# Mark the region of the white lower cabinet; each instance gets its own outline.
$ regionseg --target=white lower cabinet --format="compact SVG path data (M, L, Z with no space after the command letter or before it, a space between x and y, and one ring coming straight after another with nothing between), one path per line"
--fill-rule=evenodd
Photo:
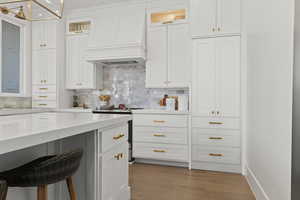
M128 181L128 144L127 140L128 136L128 125L127 124L116 127L113 127L101 132L97 133L96 144L97 148L96 149L98 152L96 160L97 160L96 174L98 174L98 178L96 178L96 189L95 195L97 200L129 200L130 196Z
M160 161L177 162L187 163L189 159L188 158L188 115L172 115L164 114L160 115L150 114L133 114L133 157L140 159L156 160Z
M192 168L197 169L230 172L241 173L241 144L240 123L240 119L236 118L198 117L193 117L192 122Z

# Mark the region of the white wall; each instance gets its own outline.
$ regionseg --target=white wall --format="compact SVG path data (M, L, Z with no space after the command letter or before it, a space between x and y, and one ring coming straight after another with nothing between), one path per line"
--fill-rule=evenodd
M247 106L248 111L247 118L247 156L246 160L248 169L248 179L256 195L258 200L264 199L277 200L289 200L291 188L291 148L292 126L292 97L293 41L294 0L243 0L243 22L246 29L244 36L247 42L247 70L248 83Z

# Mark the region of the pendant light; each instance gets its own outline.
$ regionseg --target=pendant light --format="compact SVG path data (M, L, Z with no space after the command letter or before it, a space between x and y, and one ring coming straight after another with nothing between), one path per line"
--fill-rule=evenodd
M9 15L10 14L15 17L22 20L34 21L38 21L56 19L61 19L63 15L64 4L64 0L0 0L0 13L1 13L5 15Z

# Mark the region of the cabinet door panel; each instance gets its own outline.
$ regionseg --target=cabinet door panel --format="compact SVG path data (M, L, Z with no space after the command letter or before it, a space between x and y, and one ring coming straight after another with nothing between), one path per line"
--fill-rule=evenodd
M45 66L46 53L45 55L44 51L39 51L35 50L34 52L33 50L32 61L32 83L35 85L43 84L45 79L45 71L46 65Z
M42 46L44 38L44 26L43 22L33 22L32 25L32 49L34 50L38 50L42 48Z
M57 27L56 29L57 23L56 21L48 21L46 22L42 22L46 24L44 24L44 44L46 45L45 48L50 49L55 49L56 47L56 33Z
M46 84L56 85L56 50L54 49L52 50L46 50L45 52L46 56L44 57L47 59L43 60L43 64L47 67L45 67L45 76Z
M192 36L195 37L202 37L216 34L215 31L216 31L217 15L217 5L216 0L191 0L191 21L192 27L191 25L192 31Z
M220 28L220 32L218 33L225 34L238 34L240 33L241 15L241 1L239 0L218 0L218 28Z
M167 46L167 27L157 27L150 29L148 32L148 57L146 67L146 86L149 87L164 87L166 86L167 76L167 64L168 66L167 59L167 51L168 53Z
M188 24L180 24L176 25L172 25L168 26L168 83L168 87L188 87L191 80L191 65L190 58L191 60L190 51L190 47L189 28Z
M79 79L79 75L78 71L79 71L78 67L80 62L79 52L78 50L80 49L79 42L79 38L75 36L71 36L67 37L67 57L66 80L66 84L68 89L77 89L78 87Z
M216 85L215 87L216 79L215 42L214 38L213 39L195 40L193 43L193 73L192 96L193 94L192 103L192 111L194 116L210 116L215 109L216 95Z
M78 68L79 76L80 87L84 89L94 89L96 88L95 81L96 80L95 75L95 68L94 64L87 62L85 58L86 48L87 50L88 35L81 35L79 39L79 48L76 50L79 51L79 58L80 60Z
M217 104L217 109L222 116L229 117L240 117L240 37L236 36L238 37L234 37L220 38L216 39L217 53L216 52L217 62Z

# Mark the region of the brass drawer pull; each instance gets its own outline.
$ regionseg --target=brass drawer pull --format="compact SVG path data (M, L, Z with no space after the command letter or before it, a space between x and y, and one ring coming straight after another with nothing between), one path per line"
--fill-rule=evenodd
M39 104L39 106L47 106L47 104Z
M163 24L169 24L173 23L173 21L164 21Z
M221 137L209 137L210 140L223 140L225 138Z
M114 154L114 158L118 160L119 160L124 157L124 154L123 153L119 153L115 155Z
M152 122L157 123L165 123L167 121L161 120L155 120Z
M124 134L119 134L118 136L114 136L113 138L114 140L118 140L124 137L126 135Z
M48 88L38 88L41 90L48 90Z
M165 153L167 151L163 150L153 150L153 152L158 153Z
M223 125L223 123L221 122L209 122L210 125Z
M154 137L165 137L165 135L163 134L153 134Z
M218 154L210 153L209 156L216 157L222 157L224 155L222 154Z
M48 96L39 96L39 98L48 98Z

